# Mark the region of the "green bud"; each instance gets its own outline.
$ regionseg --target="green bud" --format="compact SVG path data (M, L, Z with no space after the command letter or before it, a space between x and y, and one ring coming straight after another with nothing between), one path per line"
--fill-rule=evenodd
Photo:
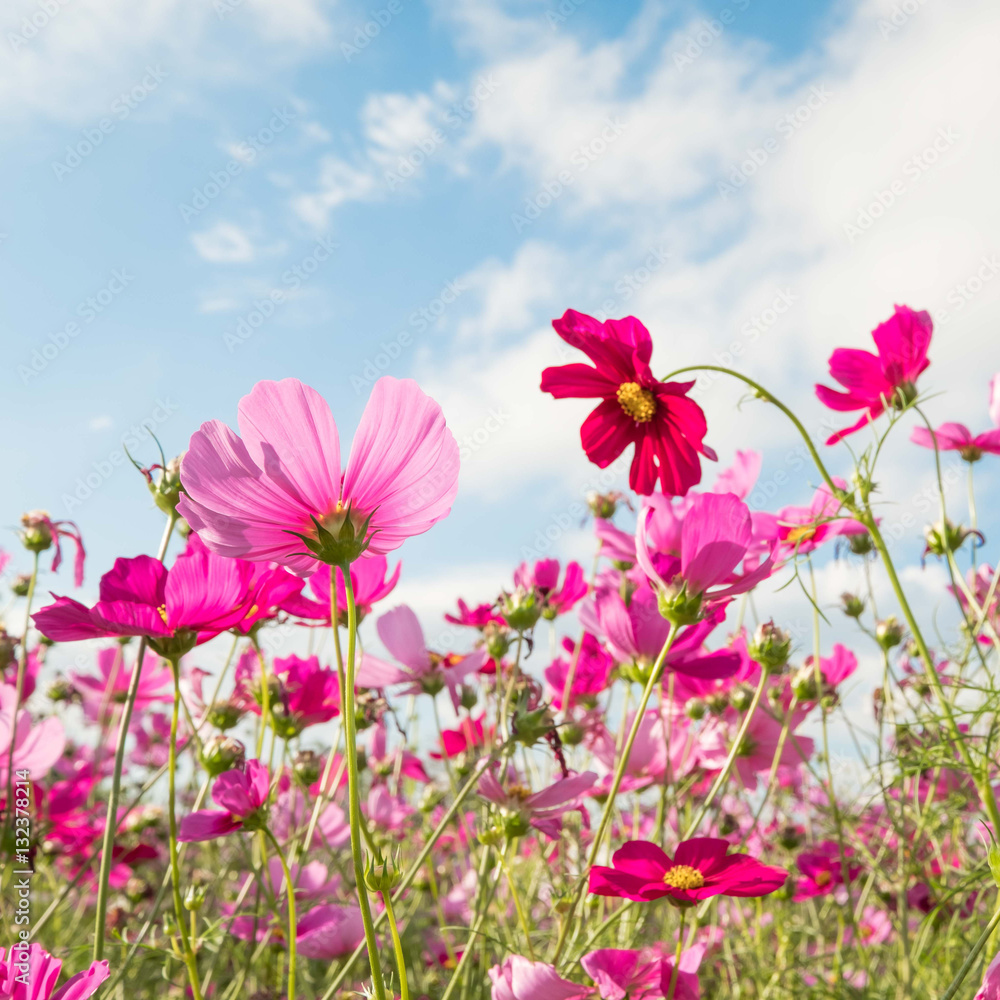
M310 786L319 780L321 769L320 759L317 753L311 750L302 750L297 753L293 759L293 770L295 774L304 785Z
M678 626L694 624L700 620L701 615L702 595L688 595L686 581L679 584L673 584L665 588L660 589L658 595L658 608L661 616L673 624Z
M289 532L301 540L309 552L322 562L343 568L360 558L367 548L370 541L368 528L374 512L366 517L360 524L356 523L349 505L345 510L341 510L325 518L323 522L310 515L315 531L315 537L294 532Z
M220 734L216 734L207 740L202 747L200 758L203 765L211 776L215 777L225 772L242 766L246 757L246 749L243 743L233 738Z
M744 712L748 710L753 700L753 691L744 685L734 685L730 692L730 702L733 708L740 712Z
M510 639L506 627L499 622L488 622L484 627L482 632L486 648L490 657L498 662L502 660L510 646Z
M562 726L559 731L562 744L569 746L575 746L581 743L585 735L583 727L576 723L570 722Z
M841 603L844 613L849 617L857 619L863 614L865 606L864 600L858 596L848 592L844 592L841 596Z
M504 594L501 601L500 612L509 627L519 632L526 632L533 628L541 616L542 610L535 591L517 587L512 594Z
M22 543L27 550L33 552L44 552L53 545L53 536L51 526L51 520L48 512L41 510L33 510L23 514L21 518L22 529L19 534Z
M186 909L191 912L196 912L200 910L205 902L206 892L204 886L191 884L187 887L183 899L183 904Z
M780 673L787 664L791 648L791 638L788 633L774 625L773 621L759 625L748 648L749 656L760 665L765 673L772 674Z
M212 726L224 731L234 727L239 721L243 714L242 710L231 702L226 701L213 703L208 710L207 715L208 720Z
M475 688L470 685L463 684L461 688L460 699L460 706L470 712L476 705L478 701L478 694Z
M402 873L399 863L398 849L395 857L385 858L378 849L370 859L364 874L365 883L371 892L389 892L402 880Z
M14 596L23 597L27 596L30 588L31 578L31 574L19 574L14 580L10 588Z
M819 686L817 682L816 670L813 665L808 664L801 667L793 676L791 684L793 692L800 702L813 702L819 697Z
M688 718L696 721L702 719L708 710L708 705L704 699L697 697L693 697L686 702L684 711Z
M897 646L902 641L904 634L903 626L896 620L895 616L891 616L876 623L876 639L884 651Z

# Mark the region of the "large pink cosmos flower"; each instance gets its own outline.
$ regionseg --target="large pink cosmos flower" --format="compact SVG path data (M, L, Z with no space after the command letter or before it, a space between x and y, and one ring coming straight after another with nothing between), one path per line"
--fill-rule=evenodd
M833 444L878 418L887 408L910 402L916 397L915 383L918 377L930 364L927 354L933 328L932 320L926 311L916 312L908 307L897 305L893 316L871 332L879 354L857 349L837 348L829 359L829 374L848 391L837 391L823 385L815 385L816 394L823 404L836 411L865 411L855 424L833 434L826 443Z
M673 971L673 955L667 956L652 950L601 949L585 954L579 962L584 970L594 981L601 1000L662 1000L669 989ZM700 987L697 974L706 950L704 945L698 944L681 952L673 996L673 1000L700 1000Z
M427 648L422 629L415 613L407 605L401 605L378 617L377 628L379 637L390 653L403 667L397 667L366 653L358 675L359 683L366 686L381 687L403 682L409 683L404 693L436 695L443 687L447 687L454 707L457 712L461 703L461 685L465 678L478 672L489 657L484 648L462 657L434 653Z
M597 773L589 771L556 780L546 788L534 793L517 781L509 782L504 789L493 770L488 770L478 782L478 792L485 799L501 808L508 815L508 830L510 835L523 836L532 825L553 839L558 839L562 828L561 818L564 813L579 806L580 798L590 790L597 780Z
M56 988L63 962L49 954L37 942L25 947L13 946L8 953L0 946L0 996L5 1000L88 1000L110 976L108 961L96 961L87 969L70 978L63 986Z
M247 760L243 768L224 772L215 779L212 794L214 801L223 808L219 810L198 810L181 819L178 837L179 842L206 841L244 829L260 829L262 811L267 803L269 791L269 777L267 767L258 760Z
M663 550L651 544L656 524L656 508L647 505L640 516L636 536L637 560L646 575L659 589L684 603L716 603L749 590L772 573L773 559L770 555L751 570L748 564L756 561L753 523L748 507L733 494L703 493L691 498L681 523L675 551ZM741 575L736 571L742 562L744 571Z
M318 561L341 565L354 560L365 550L382 555L399 547L406 538L422 533L448 514L457 489L459 450L439 407L412 381L383 377L376 383L355 435L346 469L342 474L338 431L328 405L316 391L295 379L259 382L239 403L238 419L241 437L217 420L206 422L192 437L180 469L185 492L177 508L210 548L222 555L279 562L303 577L316 571Z
M30 771L31 780L40 781L61 756L66 744L65 732L59 719L53 716L34 722L27 711L20 707L15 686L3 684L0 688L0 795L6 790L9 769Z
M374 605L392 592L398 582L403 564L398 562L392 574L388 575L388 562L383 555L367 554L350 565L350 576L359 623L371 612ZM281 609L299 618L314 620L321 624L329 626L331 613L330 569L322 565L309 579L308 584L314 599L302 594L295 594L283 602ZM347 604L346 589L342 570L338 566L334 571L336 575L338 619L345 625L347 621Z
M561 978L553 966L540 962L534 962L522 956L513 955L507 958L502 965L493 966L488 973L492 984L491 1000L580 1000L590 992L587 988Z
M628 841L612 856L613 867L593 866L589 874L589 890L594 894L646 901L667 897L678 903L691 903L718 895L753 897L768 895L783 886L789 874L783 869L766 865L745 854L728 854L729 842L721 838L699 837L680 842L672 859L656 844L646 841Z
M129 635L146 636L151 647L162 655L175 656L246 620L255 596L252 564L243 561L224 559L202 548L187 549L168 570L159 560L145 555L129 559L119 558L101 580L98 603L91 609L69 597L60 597L31 617L39 631L56 642Z
M911 441L923 447L933 449L936 443L939 450L948 451L958 451L963 459L971 463L979 460L984 453L1000 454L1000 373L991 380L990 388L989 414L995 429L973 436L970 430L962 424L947 421L932 432L924 426L915 427L911 435Z
M666 494L683 495L702 478L698 454L715 461L716 453L702 442L707 430L704 412L687 394L695 382L662 382L656 379L649 366L653 346L649 332L634 316L602 323L592 317L569 309L561 319L552 322L557 333L567 343L583 351L595 365L576 364L547 368L542 374L541 389L557 398L597 398L602 400L581 426L581 441L589 460L604 469L632 443L636 447L630 471L630 487L639 494L650 494L658 481Z
M117 645L99 650L97 654L98 676L73 672L69 675L75 688L81 696L85 715L91 721L105 722L115 717L120 705L126 701L135 664L126 665L126 652L124 647ZM171 669L156 656L145 654L134 706L141 712L158 702L169 701L173 698Z

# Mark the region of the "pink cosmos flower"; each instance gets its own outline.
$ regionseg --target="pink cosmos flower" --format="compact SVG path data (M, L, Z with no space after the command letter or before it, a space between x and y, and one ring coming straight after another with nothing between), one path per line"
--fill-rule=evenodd
M503 624L504 619L495 609L495 604L483 603L471 608L463 599L459 598L457 602L458 615L445 614L443 618L450 623L482 629L489 623Z
M99 650L97 654L98 676L73 672L69 675L75 688L81 694L85 716L91 721L106 722L117 714L118 707L126 701L135 665L125 665L125 647L117 645ZM135 704L140 713L158 702L170 701L173 697L171 669L158 656L146 654L143 661Z
M476 718L466 717L461 720L457 728L449 730L443 730L441 736L441 748L443 753L431 752L430 757L441 760L442 755L450 759L468 750L485 745L485 733L483 721L486 714L482 714Z
M73 976L60 987L56 988L63 962L49 954L37 943L22 946L16 944L7 953L4 948L0 948L0 996L6 1000L88 1000L110 976L108 961L94 961L88 969Z
M991 380L990 390L989 413L995 429L973 436L965 425L951 422L946 422L932 432L924 426L915 427L911 435L911 441L923 447L934 449L936 439L938 450L949 451L958 451L963 459L971 463L980 459L984 453L1000 454L1000 373Z
M0 684L0 794L6 790L9 769L29 771L32 780L37 781L44 777L61 756L66 744L64 729L59 719L53 716L34 722L27 711L19 707L16 686Z
M360 907L326 904L313 909L298 920L297 952L301 956L329 961L351 952L364 940L364 929Z
M283 738L297 737L306 727L329 721L339 714L341 702L338 675L335 669L321 667L316 655L304 659L292 654L283 658L275 658L273 666L273 679L268 694L272 718ZM233 702L242 709L261 716L263 695L261 688L259 660L255 651L251 649L240 658L235 672Z
M384 778L397 773L401 776L424 784L430 780L419 757L403 747L387 752L387 736L385 724L380 720L370 728L370 744L367 756L367 765L376 778Z
M375 385L360 422L343 476L338 432L328 405L316 391L294 379L260 382L239 403L240 437L218 420L208 421L193 435L180 470L186 493L177 508L214 552L259 561L277 561L303 577L316 571L318 561L340 564L352 561L365 550L384 555L446 516L456 493L460 453L439 406L412 381L383 377Z
M382 687L397 683L408 682L403 693L436 695L443 687L447 687L455 710L460 708L462 682L468 677L478 672L488 659L486 649L478 649L465 656L441 655L427 649L422 629L415 613L407 605L401 605L378 617L377 628L379 637L392 656L404 666L397 667L366 653L357 677L363 686Z
M1000 953L998 953L990 963L985 972L981 987L975 996L973 1000L1000 1000Z
M544 677L551 690L550 701L554 707L561 709L564 691L574 657L576 662L570 694L571 703L592 698L606 689L614 663L613 658L593 634L586 632L580 641L579 653L577 655L577 644L568 637L564 637L562 645L568 656L556 658L545 670Z
M493 966L488 973L492 983L491 1000L579 1000L587 995L589 989L563 979L559 976L554 967L542 962L533 962L521 956L514 955L507 958L502 965Z
M690 773L696 762L695 747L688 718L676 711L650 709L643 716L625 768L621 789L628 792L662 780L669 773L671 782ZM601 725L586 741L597 762L608 772L596 791L608 793L620 753L617 736ZM635 717L631 712L623 723L630 729Z
M257 760L247 760L243 768L224 772L215 779L212 794L214 801L223 808L219 810L198 810L181 819L178 837L179 842L203 841L210 840L244 829L258 829L261 821L261 813L267 803L269 791L269 777L267 767Z
M762 457L760 453L752 450L742 451L738 449L733 465L720 472L712 488L712 492L721 494L730 493L743 500L752 492L759 476L762 464Z
M585 954L580 961L584 971L594 980L600 1000L662 1000L669 988L673 970L673 955L667 956L650 949L642 951L615 949L601 949ZM700 987L697 974L706 950L704 945L698 944L681 952L673 996L673 1000L700 1000Z
M84 566L86 555L80 531L74 522L67 520L53 521L46 510L33 510L21 516L22 529L20 533L23 541L36 543L39 547L36 551L40 550L46 541L55 548L51 570L55 573L62 564L61 538L66 537L73 541L76 548L74 564L74 587L81 587L84 577Z
M837 348L829 359L830 375L848 391L838 391L816 384L816 394L823 404L836 411L865 411L855 424L832 435L826 443L832 445L878 418L887 408L910 402L916 397L915 383L918 377L930 364L927 354L934 326L927 311L916 312L906 306L897 305L893 316L878 326L872 333L878 354L858 349Z
M653 375L649 365L653 346L649 332L635 317L603 322L570 309L552 324L565 343L582 350L595 365L576 364L547 368L542 374L541 389L557 398L597 398L601 400L581 427L581 441L589 460L604 469L632 443L636 447L630 471L630 487L639 494L650 494L658 481L665 494L682 495L701 480L699 454L715 461L716 453L702 442L708 428L701 408L687 395L695 382L661 382Z
M367 554L351 564L350 575L359 623L370 613L374 605L392 592L398 582L403 564L398 562L391 576L387 576L389 563L383 555ZM322 565L309 579L309 586L315 600L311 599L303 594L294 594L282 604L282 609L296 617L315 620L329 626L331 613L330 568ZM338 619L346 626L347 616L347 597L342 570L336 566Z
M588 588L582 567L577 563L572 561L567 564L563 585L559 587L560 563L555 559L544 559L536 562L532 568L523 562L514 573L514 585L528 591L535 589L542 599L543 615L546 619L552 619L568 611L587 594Z
M100 601L91 609L70 598L61 597L31 616L38 630L55 642L132 635L146 636L151 647L162 655L177 655L245 620L254 597L251 564L219 557L204 549L193 549L180 555L169 570L157 559L144 555L129 559L119 558L100 582Z
M796 881L793 900L797 902L816 897L831 894L844 883L844 869L846 868L848 881L853 881L861 871L861 865L851 863L853 849L845 845L844 854L847 864L842 864L840 848L836 842L828 840L816 844L811 850L800 852L795 861L802 877Z
M778 511L774 518L774 537L778 544L778 550L781 558L788 558L796 554L807 554L813 552L825 542L838 536L867 534L867 528L857 520L841 515L842 503L832 493L828 485L824 483L816 491L808 507L787 506ZM839 489L848 490L847 484L842 478L834 477L833 482Z
M534 793L529 789L515 780L507 782L506 788L501 784L493 770L487 770L478 783L478 792L485 799L500 807L507 814L511 835L525 835L531 825L553 839L558 839L562 829L561 818L566 811L578 807L581 798L597 781L597 773L590 771L557 780L546 788Z
M837 643L833 648L831 657L820 657L819 664L825 687L830 690L834 690L857 670L858 665L857 656L841 644ZM815 661L811 654L804 661L805 666L811 666Z
M750 556L754 541L751 515L745 504L732 494L704 493L691 498L680 530L678 554L657 550L650 545L650 523L654 516L654 508L646 506L640 517L636 537L637 559L648 578L661 590L677 593L681 591L689 597L714 603L749 590L772 573L773 561L771 555L752 570L745 566L742 575L735 571Z
M633 593L627 606L617 592L599 592L596 599L597 617L611 653L619 663L637 663L648 666L656 660L667 638L671 625L660 613L657 598L648 584L643 584ZM741 662L738 654L728 649L709 653L702 650L704 642L723 616L713 614L695 625L684 628L668 653L665 662L669 669L704 679L725 678L735 673Z
M613 867L593 866L589 874L590 893L644 901L667 897L679 903L691 903L718 895L753 897L768 895L783 886L789 874L783 869L766 865L745 854L728 854L729 842L721 838L699 837L680 842L672 859L656 844L646 841L628 841L612 856Z

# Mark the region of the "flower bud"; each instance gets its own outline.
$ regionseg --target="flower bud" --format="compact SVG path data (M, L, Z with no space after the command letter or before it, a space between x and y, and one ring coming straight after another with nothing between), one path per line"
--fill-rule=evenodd
M510 646L510 639L505 626L497 622L488 622L484 627L482 632L486 648L490 658L498 662L505 656Z
M734 685L730 692L729 699L733 708L740 712L744 712L748 710L753 700L753 693L749 688L741 684L739 685Z
M154 479L151 468L141 470L146 478L148 487L158 508L168 516L172 516L175 512L182 490L180 478L180 466L183 454L168 461L165 468L160 468L158 478Z
M206 891L204 886L192 884L188 886L184 893L183 902L184 908L190 912L196 912L200 910L204 904L206 897Z
M227 771L243 766L246 755L246 749L243 743L233 738L217 733L205 742L200 755L201 762L211 776L215 777Z
M207 717L211 725L223 731L227 730L235 726L243 715L243 711L239 707L228 701L214 703L208 708Z
M306 786L310 786L319 780L321 770L320 759L317 753L311 750L300 750L293 759L293 770L295 774Z
M26 597L29 591L32 578L30 574L19 574L14 580L11 586L11 590L14 595L20 597Z
M505 833L503 827L499 825L495 825L482 830L477 835L477 840L486 847L496 847L503 843L505 839Z
M559 730L561 741L565 746L575 746L580 744L583 740L585 733L582 726L575 722L571 722L562 726Z
M692 697L686 702L684 710L687 717L695 721L702 719L708 710L708 706L705 700L699 697Z
M787 663L791 648L791 637L787 632L779 628L771 621L759 625L748 648L749 656L762 667L765 673L773 674L780 673Z
M625 496L619 491L604 493L593 490L586 495L586 503L595 517L605 520L611 519L615 513L619 503Z
M949 519L944 519L927 526L924 532L926 544L924 555L930 554L938 557L942 557L949 553L956 552L970 536L975 536L982 541L982 536L979 532L954 525Z
M702 599L701 594L691 595L687 593L687 583L682 581L659 590L658 597L658 608L662 617L677 626L694 624L700 620Z
M865 533L853 534L846 536L849 548L854 555L866 555L870 553L874 550L874 543L870 535L866 531Z
M863 614L865 606L864 600L860 597L849 592L845 592L841 594L841 602L842 608L846 616L857 619Z
M130 902L134 903L138 902L150 894L150 884L143 879L137 876L131 876L124 887L124 893Z
M517 741L529 747L546 737L554 728L554 720L548 706L544 705L536 709L528 711L517 711L512 720L511 727Z
M542 610L535 591L517 587L512 594L504 594L501 601L500 612L509 627L519 632L526 632L533 628L541 616Z
M14 662L16 649L18 640L10 635L3 626L0 626L0 674L4 671Z
M729 699L726 693L721 691L709 694L706 699L706 703L709 711L714 715L719 716L724 713L729 704Z
M478 701L478 694L475 688L470 685L463 684L461 688L460 703L461 707L470 712L476 705Z
M19 533L22 543L27 550L33 552L41 552L50 548L53 543L52 521L47 511L35 510L24 513L21 518L22 529Z
M47 691L47 697L54 702L69 702L73 701L77 693L75 689L69 680L63 676L59 676L52 682Z
M377 851L370 858L364 874L365 883L371 892L389 892L401 881L402 873L398 861L398 853L395 859L391 857L387 859L382 855L381 851Z
M896 620L895 616L891 616L876 623L876 639L883 650L887 650L896 646L902 641L904 633L903 626Z
M798 669L792 677L791 686L795 697L801 702L813 702L819 697L819 685L817 681L816 670L812 664L806 664Z
M418 807L422 813L431 813L444 798L444 792L433 785L427 785L424 789Z

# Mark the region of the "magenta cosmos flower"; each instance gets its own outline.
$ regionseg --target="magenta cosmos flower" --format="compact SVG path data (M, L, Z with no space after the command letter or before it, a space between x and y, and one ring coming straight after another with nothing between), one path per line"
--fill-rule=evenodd
M567 656L554 659L544 672L544 677L550 688L550 703L557 708L563 708L562 699L574 660L576 664L569 696L571 704L584 700L589 701L607 688L614 662L613 658L596 637L589 632L584 632L577 651L577 643L568 637L564 637L562 644Z
M493 770L485 773L478 783L478 792L483 798L499 807L507 816L506 830L510 836L524 836L532 826L540 830L552 839L558 839L562 828L561 817L567 811L578 807L581 799L594 785L598 777L595 772L589 771L559 779L544 789L534 793L516 780L509 780L504 789Z
M686 611L701 609L703 602L717 602L745 592L770 575L774 565L771 556L750 569L750 564L756 562L754 531L750 511L744 503L732 494L705 493L692 497L682 521L677 541L679 552L657 551L649 542L654 536L656 507L645 507L640 517L636 537L637 560L642 569L663 595L679 607L681 621ZM743 573L737 572L742 562Z
M557 333L567 343L583 351L595 365L576 364L547 368L542 374L541 389L557 398L597 398L602 400L581 426L581 441L588 458L601 469L609 466L631 443L636 447L630 471L630 487L639 494L650 494L659 482L664 493L682 495L701 481L700 455L715 461L716 453L702 442L708 428L702 409L687 395L695 382L662 382L655 378L649 366L653 346L648 330L634 317L603 322L570 309L561 318L552 323Z
M579 963L594 982L601 1000L660 1000L667 995L673 975L673 955L667 956L652 950L599 949L584 955ZM706 950L704 945L696 945L681 952L672 1000L700 1000L700 987L697 973Z
M858 349L837 348L829 359L830 376L842 385L846 391L838 391L823 385L815 385L816 393L821 402L831 409L843 412L863 410L862 416L851 426L835 433L827 440L827 444L834 444L882 415L887 407L905 405L916 397L916 379L930 364L927 354L934 326L927 311L916 312L908 307L897 305L893 316L871 332L878 354Z
M86 970L70 978L62 987L56 988L63 962L49 954L36 943L22 947L14 945L8 953L0 947L0 996L6 1000L88 1000L110 976L108 961L96 961Z
M260 829L263 822L263 815L269 792L269 779L267 767L258 760L247 760L243 768L225 772L216 778L212 792L213 799L223 809L219 810L198 810L181 819L178 837L180 842L206 841L244 829L253 830Z
M98 676L71 672L70 677L76 690L81 696L84 712L88 720L103 723L116 716L119 708L126 700L135 664L126 664L126 647L117 645L99 650L97 654ZM157 656L146 654L143 660L134 706L141 712L158 702L169 702L173 696L171 670Z
M388 562L384 556L368 554L350 565L350 576L359 623L371 612L374 605L392 592L399 580L402 563L397 564L392 574L388 575ZM282 603L281 609L299 618L314 620L329 627L331 611L330 569L323 565L307 580L312 597L303 594L294 594ZM347 603L346 590L342 569L335 567L338 618L343 626L347 624Z
M269 708L272 722L279 734L286 739L298 736L307 727L329 721L339 714L341 701L337 670L322 667L316 654L306 659L290 653L286 658L274 658L273 677L269 693ZM259 656L251 649L239 662L236 669L233 702L241 708L262 715L262 696Z
M939 450L958 451L963 459L971 463L979 460L984 453L1000 454L1000 375L995 375L990 384L989 414L995 429L973 436L966 426L958 423L946 422L932 432L923 426L916 427L911 434L911 441L921 446L933 449L936 441Z
M780 555L787 558L792 555L812 553L824 543L836 537L867 534L867 528L858 521L840 514L843 504L832 492L829 486L825 483L816 490L809 506L785 506L773 517L773 537L777 541ZM842 479L834 476L833 483L838 489L848 491L848 484Z
M502 965L492 967L488 973L492 984L491 1000L577 1000L586 996L590 991L586 988L563 979L559 976L554 967L542 962L533 962L522 956L515 955L507 958Z
M688 904L719 895L754 897L767 895L781 887L789 874L783 869L766 865L745 854L728 854L729 843L722 838L698 837L679 843L672 860L657 844L646 841L628 841L612 856L613 867L593 866L589 874L590 893L646 901L667 897L678 904Z
M159 560L145 555L129 559L120 557L100 581L99 602L91 609L69 597L56 597L55 603L40 610L31 617L40 632L56 642L119 636L146 636L152 649L164 656L176 656L247 619L255 596L252 577L254 568L250 563L220 558L203 548L189 549L177 558L169 571Z
M583 569L578 563L572 561L567 564L562 586L559 586L560 562L555 559L545 559L537 561L533 566L523 562L514 572L514 585L528 591L535 590L541 598L542 614L548 621L568 611L584 597L588 591Z
M259 382L240 402L238 412L240 437L218 420L208 421L193 435L180 470L185 492L177 508L214 552L255 561L277 561L303 577L317 571L317 562L344 565L359 557L364 550L383 555L399 547L407 537L423 533L449 513L457 488L460 451L438 405L421 391L414 381L384 377L376 383L361 419L343 474L338 431L329 407L318 392L295 379Z
M998 953L990 963L985 972L981 986L973 1000L1000 1000L1000 953Z

